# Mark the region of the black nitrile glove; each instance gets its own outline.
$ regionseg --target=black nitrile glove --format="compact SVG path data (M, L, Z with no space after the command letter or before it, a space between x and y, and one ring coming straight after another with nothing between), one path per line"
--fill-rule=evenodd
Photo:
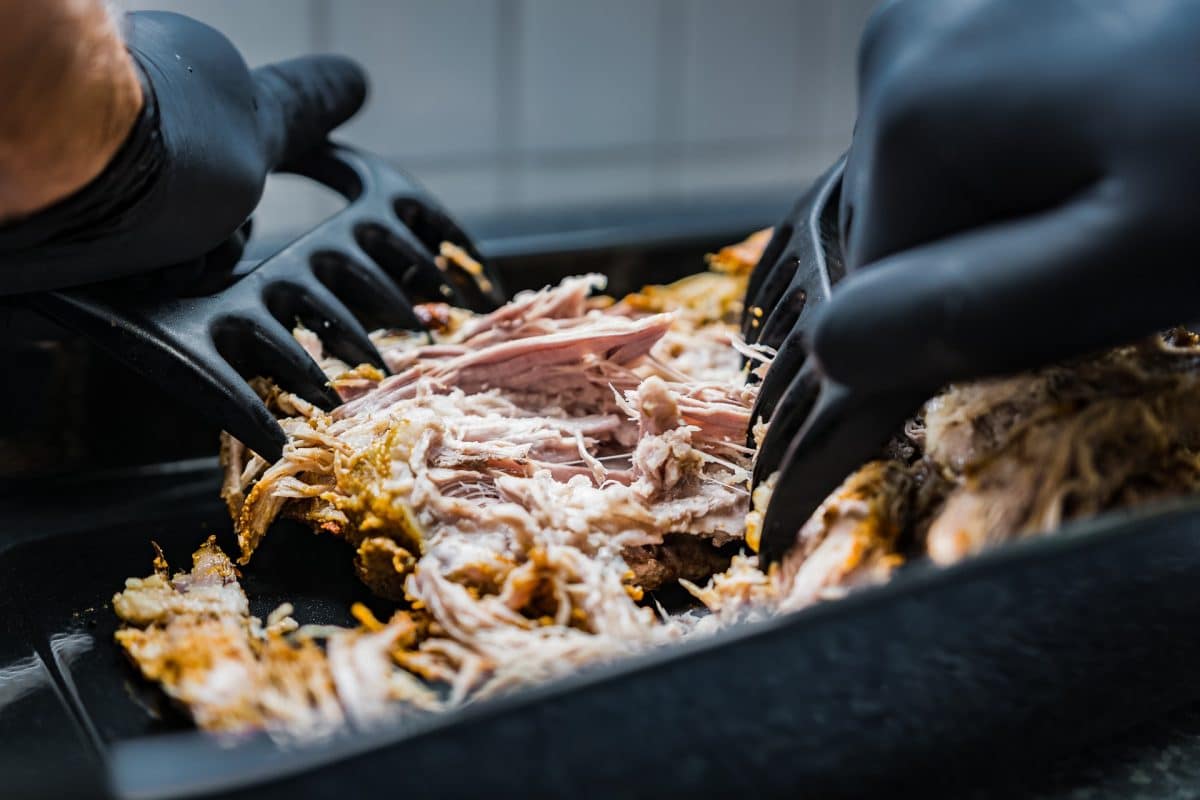
M1179 0L893 0L876 13L863 38L860 53L859 115L842 187L840 221L848 270L852 272L817 318L812 345L823 369L837 381L868 391L907 386L934 388L950 380L1020 369L1134 339L1200 315L1200 1Z
M365 99L366 81L362 68L340 56L311 56L249 70L238 52L223 34L186 16L161 12L141 12L125 17L126 42L143 80L144 110L129 137L103 173L79 192L41 212L0 229L0 294L35 291L93 282L201 259L214 251L230 249L228 243L256 207L268 173L322 143L330 131L355 113Z

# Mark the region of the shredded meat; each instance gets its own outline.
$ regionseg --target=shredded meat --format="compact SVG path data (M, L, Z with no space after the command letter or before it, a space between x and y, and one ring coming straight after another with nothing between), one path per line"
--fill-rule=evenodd
M117 639L139 668L211 731L263 729L288 735L322 735L343 725L367 726L405 711L447 708L758 617L797 610L887 580L913 558L948 563L1006 541L1051 530L1067 520L1200 488L1199 338L1185 332L1028 374L949 387L930 400L883 453L851 474L800 529L783 562L764 572L754 556L775 480L747 492L754 450L744 445L756 391L742 360L770 369L771 352L744 345L734 333L745 282L769 236L768 230L709 259L714 271L611 302L590 296L604 281L589 275L520 297L482 317L440 305L425 308L435 340L391 330L371 334L393 375L332 360L311 332L296 332L345 402L328 414L262 380L256 386L290 437L281 460L270 465L230 438L223 442L224 496L234 519L242 564L248 564L274 519L287 515L343 540L362 583L398 608L386 624L356 606L357 628L299 626L284 607L263 625L251 616L234 567L211 540L197 551L193 569L169 579L161 554L150 577L130 580L113 605L125 624ZM698 607L668 616L651 593L677 582L690 592ZM464 254L443 247L445 268L473 271ZM768 430L761 422L751 431L757 443Z
M320 656L348 719L361 725L374 709L395 707L396 684L408 695L414 683L438 697L417 693L418 706L454 705L677 638L683 632L642 603L645 593L682 578L702 581L726 566L742 540L749 499L745 484L753 452L743 445L755 388L745 386L739 353L732 347L735 313L705 292L651 288L655 309L595 302L589 297L604 281L588 275L539 292L525 293L491 314L472 317L437 306L422 310L436 324L433 343L390 331L371 334L393 376L329 359L316 335L299 328L295 336L326 371L345 403L327 414L261 380L255 385L290 436L282 459L270 465L230 438L222 443L226 474L222 493L234 516L242 563L248 563L273 520L287 514L350 543L357 575L374 593L405 607L406 634L391 634L359 609L360 628L325 630L326 646L259 637L235 580L227 591L241 606L189 615L187 625L221 625L246 673L262 669L264 653L288 646ZM207 728L226 731L244 726L291 730L303 727L281 714L213 707L157 666L146 650L124 643L127 653ZM131 608L128 589L117 606L127 638L161 635ZM740 295L745 270L711 283L726 296Z
M144 579L129 578L125 590L112 598L115 611L129 625L116 633L117 641L148 679L157 681L167 694L186 708L199 726L213 730L232 732L262 728L308 734L328 733L343 723L342 709L334 693L332 677L322 651L307 640L294 645L284 640L281 634L296 626L285 610L266 628L249 614L247 600L238 583L234 567L211 538L195 553L193 569L168 579L166 563L158 556L156 573Z
M925 457L939 466L952 485L941 504L928 514L927 549L932 559L946 564L1003 541L1053 530L1065 521L1200 489L1200 408L1195 401L1200 388L1200 348L1193 343L1173 345L1158 337L1148 342L1111 351L1105 355L1010 378L953 387L927 404L924 414Z
M1200 409L1194 401L1200 390L1200 337L1180 329L1145 342L1024 374L951 386L927 402L918 418L909 423L892 459L869 463L846 480L797 534L797 543L767 580L747 581L745 561L693 591L702 602L730 620L757 613L792 610L858 586L886 580L909 552L925 555L938 564L949 564L1008 541L1049 532L1071 520L1200 490ZM771 482L758 489L747 522L747 541L754 546L771 493Z

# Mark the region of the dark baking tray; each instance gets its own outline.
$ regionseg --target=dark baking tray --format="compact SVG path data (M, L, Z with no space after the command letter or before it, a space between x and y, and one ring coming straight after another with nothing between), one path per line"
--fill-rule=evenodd
M125 577L148 573L155 539L176 566L212 531L231 549L228 515L216 497L219 472L211 458L67 478L10 480L0 487L0 797L244 797L717 796L834 797L888 794L956 795L1037 771L1057 757L1200 696L1194 674L1200 639L1191 633L1200 614L1200 499L1077 524L1053 536L1008 546L947 570L915 565L890 584L800 613L681 645L435 718L413 720L313 747L282 749L259 737L230 748L189 729L184 719L136 676L111 643L115 620L108 602ZM256 614L288 599L303 622L344 622L354 599L374 603L350 573L348 553L338 541L280 522L244 574ZM663 235L622 249L601 224L570 247L533 236L496 251L529 286L565 273L604 268L622 291L644 280L673 277L647 271L668 252L679 252L670 270L696 263L697 241Z
M737 793L821 797L915 790L937 794L1037 769L1048 760L1195 697L1200 638L1193 634L1200 607L1200 501L1189 500L1138 513L1105 516L1042 539L1011 545L946 570L916 566L887 585L795 614L657 652L445 715L291 751L254 738L231 748L189 730L180 716L140 682L110 642L116 623L107 602L126 576L148 573L153 538L176 565L212 530L232 545L225 511L215 498L216 466L198 461L155 490L128 496L128 478L110 479L126 492L97 491L89 502L52 504L56 492L5 501L7 525L40 527L37 535L0 553L0 775L8 796L208 797L447 796L719 796ZM304 621L344 622L350 602L368 597L352 576L342 543L279 523L244 576L257 614L287 598Z

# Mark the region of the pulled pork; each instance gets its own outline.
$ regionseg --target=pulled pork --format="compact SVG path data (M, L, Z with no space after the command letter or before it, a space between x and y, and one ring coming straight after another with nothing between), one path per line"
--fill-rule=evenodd
M946 565L1005 542L1051 532L1068 521L1200 491L1200 338L1182 329L1146 341L1029 373L950 386L925 404L919 416L907 425L894 458L869 463L850 476L801 529L795 546L769 578L750 579L747 571L758 572L754 558L736 559L732 569L692 592L725 621L771 612L794 610L820 599L838 596L854 586L884 582L907 557L921 556ZM770 481L757 491L747 525L747 539L753 544L771 495Z
M763 232L710 258L712 271L611 302L591 295L604 281L589 275L520 296L490 315L476 316L435 304L417 310L435 324L433 341L401 331L371 334L393 375L329 359L316 335L299 329L295 335L322 365L345 403L328 414L262 381L257 385L290 437L282 459L271 466L231 439L223 441L224 497L234 518L242 565L248 563L274 520L285 515L347 542L360 580L399 609L386 624L356 606L357 629L297 627L286 607L262 624L250 615L233 566L211 541L198 550L193 571L169 578L160 557L152 577L130 580L113 605L126 624L117 639L140 669L211 731L262 729L283 735L323 735L344 725L368 726L406 711L450 707L756 617L792 611L883 581L914 556L946 564L1001 542L1051 530L1067 520L1195 489L1200 480L1200 413L1193 409L1200 346L1185 333L1015 377L952 386L931 400L885 453L849 476L802 528L782 564L764 573L753 553L774 482L747 492L753 451L744 445L756 389L745 381L744 357L769 365L770 354L742 345L735 328L747 276L770 234ZM648 593L680 584L701 606L670 615Z
M313 333L297 329L296 336L326 372L345 403L327 414L261 380L256 386L281 420L290 440L281 459L271 466L229 437L222 444L226 475L222 493L233 515L242 564L248 563L275 518L289 515L350 544L358 576L373 592L402 606L403 621L331 632L323 649L306 640L296 642L297 652L327 655L332 695L353 724L369 724L364 710L411 707L395 700L416 681L431 693L417 705L451 706L676 639L685 631L645 604L645 593L684 578L701 581L727 566L743 541L752 450L744 445L756 388L747 385L734 336L741 295L764 236L752 244L714 257L724 272L694 277L613 303L591 295L605 283L598 275L568 279L557 287L522 294L490 315L474 316L432 304L418 311L437 323L433 340L394 331L371 335L393 375L331 359ZM245 598L232 582L225 590L241 603L226 609L193 606L177 620L126 614L134 588L126 588L116 609L127 624L119 640L133 660L208 729L326 730L260 708L224 707L191 689L209 675L162 668L134 640L168 640L181 625L217 630L234 643L242 675L270 670L282 636L265 635L248 615ZM212 663L233 646L213 641ZM377 695L362 703L345 686ZM337 681L353 671L362 679ZM145 580L170 584L159 574Z
M236 569L211 536L194 555L192 569L169 578L167 565L160 552L153 576L127 579L125 590L113 596L114 611L128 624L115 637L146 678L158 682L170 697L184 706L199 726L218 732L240 732L263 729L286 736L307 737L332 733L350 719L362 721L379 717L388 702L401 702L420 709L435 705L434 693L407 673L378 670L382 660L374 657L412 639L416 627L409 615L399 611L388 625L357 630L337 629L330 632L326 651L316 645L312 631L298 628L287 603L271 614L265 626L249 613L248 601L238 582Z

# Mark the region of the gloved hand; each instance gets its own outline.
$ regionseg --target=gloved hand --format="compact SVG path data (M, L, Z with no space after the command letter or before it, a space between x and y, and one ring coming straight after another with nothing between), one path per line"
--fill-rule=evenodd
M866 29L860 48L859 114L842 187L839 219L849 275L816 318L812 346L824 372L844 384L867 390L906 386L937 387L946 381L1020 369L1133 339L1200 316L1200 4L1192 0L1090 0L1083 2L1032 0L894 0L878 11Z
M144 108L131 134L107 168L81 191L32 216L0 228L0 294L33 291L93 282L203 258L227 244L253 211L261 195L267 174L322 143L329 131L357 112L367 92L364 73L355 63L337 56L310 56L250 70L227 37L189 17L163 12L140 12L125 16L125 38L142 80Z

